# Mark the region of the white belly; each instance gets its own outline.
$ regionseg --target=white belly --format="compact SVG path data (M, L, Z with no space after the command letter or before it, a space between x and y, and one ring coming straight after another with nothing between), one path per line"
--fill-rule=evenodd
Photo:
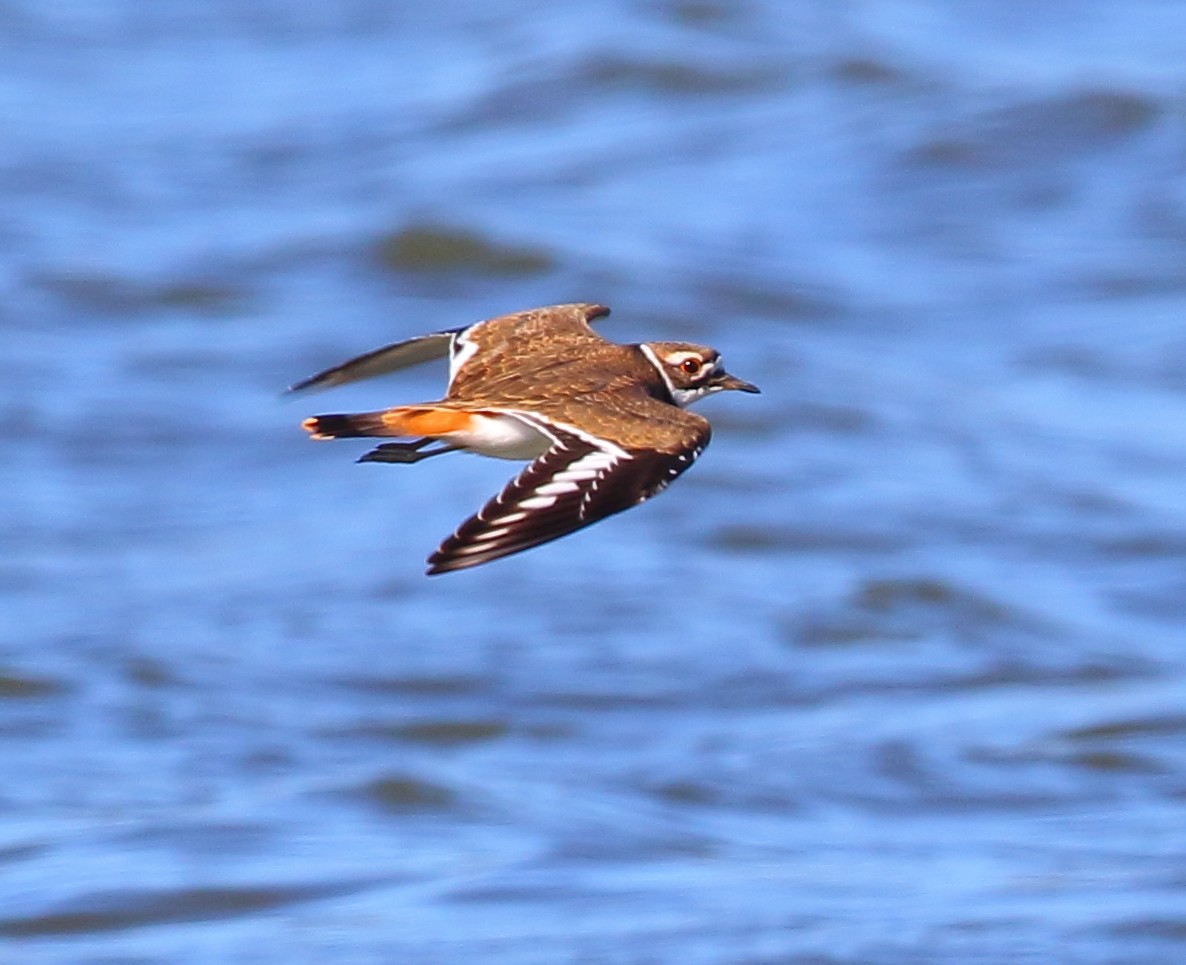
M481 455L514 460L528 460L536 458L548 449L553 442L550 438L526 423L512 416L498 416L474 415L469 431L449 434L450 441L459 443L467 449Z

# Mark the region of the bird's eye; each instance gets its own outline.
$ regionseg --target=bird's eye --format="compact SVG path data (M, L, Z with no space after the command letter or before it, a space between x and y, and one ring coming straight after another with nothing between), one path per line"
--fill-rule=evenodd
M680 363L680 367L683 372L689 375L695 375L702 369L702 363L698 359L690 357L685 359Z

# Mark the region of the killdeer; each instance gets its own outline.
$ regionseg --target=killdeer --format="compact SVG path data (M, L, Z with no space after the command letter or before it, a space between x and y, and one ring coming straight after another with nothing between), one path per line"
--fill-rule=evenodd
M303 427L316 439L359 437L403 437L410 441L383 443L358 461L409 464L458 449L504 459L533 461L440 545L427 561L430 575L476 566L551 541L642 502L659 493L692 464L710 441L710 423L684 408L701 397L724 389L758 393L758 388L725 372L718 351L704 346L677 342L611 343L594 333L588 323L609 315L609 308L593 304L570 304L545 307L499 317L381 347L323 371L292 386L290 391L330 387L404 368L448 355L449 379L444 399L365 413L319 415L304 420Z

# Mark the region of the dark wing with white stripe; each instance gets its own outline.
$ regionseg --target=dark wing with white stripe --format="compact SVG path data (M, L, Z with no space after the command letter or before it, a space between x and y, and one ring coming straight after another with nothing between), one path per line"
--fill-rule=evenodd
M466 329L460 328L421 336L380 347L322 371L296 383L288 389L289 393L313 389L323 389L393 372L448 355L456 335Z
M428 575L432 575L479 565L554 540L633 506L658 493L692 464L709 441L710 431L707 421L694 416L689 419L690 432L669 451L622 448L569 426L559 426L525 413L515 414L555 439L554 445L505 486L503 490L458 528L428 560Z

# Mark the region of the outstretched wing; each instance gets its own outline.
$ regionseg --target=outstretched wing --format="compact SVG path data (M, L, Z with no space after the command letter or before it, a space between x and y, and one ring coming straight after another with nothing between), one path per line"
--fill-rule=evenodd
M464 363L480 349L486 353L488 363L497 364L496 354L503 347L516 352L521 360L533 352L547 351L551 341L557 338L579 339L592 336L588 323L609 314L609 309L599 305L579 303L544 307L485 320L470 325L420 336L377 348L319 372L292 385L287 392L329 388L411 367L441 357L450 356L450 384L456 378Z
M287 390L291 393L312 389L324 389L400 370L448 355L455 338L465 328L461 328L428 334L377 348L322 371L296 383Z
M501 393L508 382L513 386L520 386L538 370L555 368L557 362L586 357L592 348L609 345L591 330L589 323L608 316L610 309L590 302L547 306L484 320L465 329L457 337L450 363L449 397L478 398ZM468 360L480 357L480 365L468 366Z
M554 439L554 446L530 464L476 514L462 523L428 560L428 575L476 566L554 540L638 504L658 493L692 464L709 441L710 431L707 421L688 413L686 434L663 451L652 449L627 449L574 428L545 421L529 413L511 413Z

